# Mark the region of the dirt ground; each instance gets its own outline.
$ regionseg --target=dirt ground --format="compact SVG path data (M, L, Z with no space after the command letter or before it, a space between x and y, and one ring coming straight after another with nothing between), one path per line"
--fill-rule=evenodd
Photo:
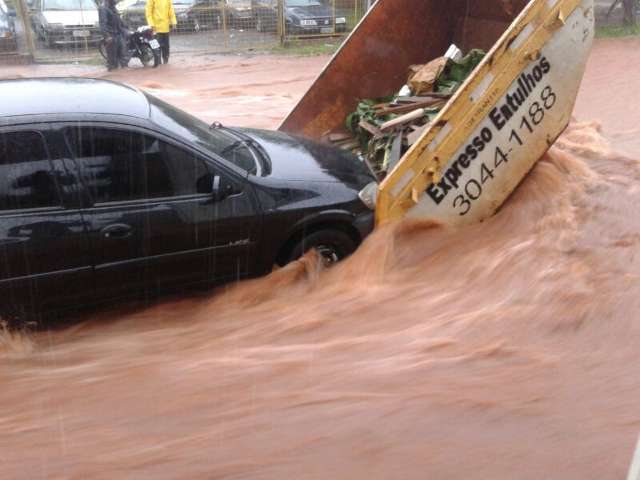
M640 39L597 40L576 106L576 119L495 218L457 232L409 221L375 232L354 256L329 271L321 271L311 257L264 278L234 286L210 298L167 302L133 313L106 312L68 329L36 335L0 334L0 478L101 479L278 479L285 478L324 479L621 479L626 475L640 427L640 379L638 375L640 331L640 220L636 209L640 202L636 99ZM131 70L106 77L146 88L206 120L274 128L320 70L326 58L218 57L199 63L173 64L158 70ZM59 66L3 71L4 75L53 75ZM78 74L97 75L99 70L77 68Z

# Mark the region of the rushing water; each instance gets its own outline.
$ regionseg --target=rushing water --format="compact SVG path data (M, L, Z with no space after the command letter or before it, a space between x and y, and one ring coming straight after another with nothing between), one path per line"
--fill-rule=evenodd
M337 478L397 479L496 478L620 479L625 476L640 427L640 324L637 320L640 304L640 215L640 167L636 161L613 152L596 123L573 123L495 217L479 225L455 231L422 222L404 222L375 232L354 256L332 269L322 272L312 255L265 278L234 286L209 298L167 302L145 310L103 314L71 328L30 337L5 332L0 337L0 478L100 479Z
M497 216L480 225L454 232L421 222L403 223L375 233L351 259L328 271L319 271L312 256L269 277L239 285L211 298L169 303L114 318L112 313L64 331L31 338L4 335L0 353L0 475L4 478L484 478L622 478L640 425L640 382L637 375L640 289L637 250L640 239L638 164L612 154L593 124L575 124L566 132Z

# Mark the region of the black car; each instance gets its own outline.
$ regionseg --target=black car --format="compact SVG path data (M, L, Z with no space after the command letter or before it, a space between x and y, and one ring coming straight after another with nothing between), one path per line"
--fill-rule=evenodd
M254 26L254 22L255 20L252 8L252 0L226 0L226 9L227 21L230 26L234 28L250 28Z
M36 305L39 311L119 299L140 293L148 295L198 286L205 286L261 275L300 256L314 246L328 262L338 260L352 252L373 227L373 201L367 193L375 189L375 177L359 159L339 149L272 131L233 129L217 124L211 126L141 91L112 82L88 79L28 79L0 81L0 310L11 313Z
M259 32L276 32L278 28L278 0L251 0L251 5L253 18L253 22Z
M324 34L346 32L346 16L338 9L334 9L333 5L325 0L284 0L285 31L287 35ZM278 23L277 17L278 13L278 0L251 0L254 20L257 30L262 31L276 31Z
M198 32L205 29L216 29L221 27L223 14L223 5L222 0L175 0L172 2L177 22L177 32ZM141 26L147 25L145 10L146 4L146 0L137 0L136 2L121 8L122 19L129 28L137 28Z
M338 11L334 10L333 6L319 0L285 0L285 28L287 34L295 35L316 34L329 34L346 31L346 17Z

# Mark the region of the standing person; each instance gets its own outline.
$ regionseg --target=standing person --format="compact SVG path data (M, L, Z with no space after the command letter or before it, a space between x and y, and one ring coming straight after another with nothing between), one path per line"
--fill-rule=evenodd
M111 71L119 66L123 68L128 65L128 61L126 51L126 43L125 36L126 29L115 6L116 0L104 0L99 10L99 22L102 33L103 33L107 56L107 69Z
M169 33L172 27L176 26L177 22L173 6L171 0L147 0L145 12L148 25L152 27L156 34L161 47L161 51L162 59L164 64L168 63L170 50Z

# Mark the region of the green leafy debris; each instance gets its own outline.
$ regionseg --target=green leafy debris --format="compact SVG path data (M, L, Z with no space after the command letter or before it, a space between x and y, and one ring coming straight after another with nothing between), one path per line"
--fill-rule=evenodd
M390 158L390 152L398 135L403 135L402 156L410 147L404 138L411 126L423 126L433 121L444 106L432 107L423 109L424 115L408 124L402 124L392 129L373 134L372 131L377 132L385 123L398 117L397 113L380 113L386 111L384 107L392 107L397 106L402 98L397 95L390 95L382 97L361 100L355 111L349 114L346 119L346 128L355 135L360 146L358 153L368 161L376 173L382 178L386 175L389 166L393 167L398 160ZM458 61L449 59L445 67L438 77L434 86L434 92L441 94L454 94L460 87L485 56L485 51L474 49ZM367 128L363 128L362 122L368 123ZM429 94L425 93L423 97L428 98Z

